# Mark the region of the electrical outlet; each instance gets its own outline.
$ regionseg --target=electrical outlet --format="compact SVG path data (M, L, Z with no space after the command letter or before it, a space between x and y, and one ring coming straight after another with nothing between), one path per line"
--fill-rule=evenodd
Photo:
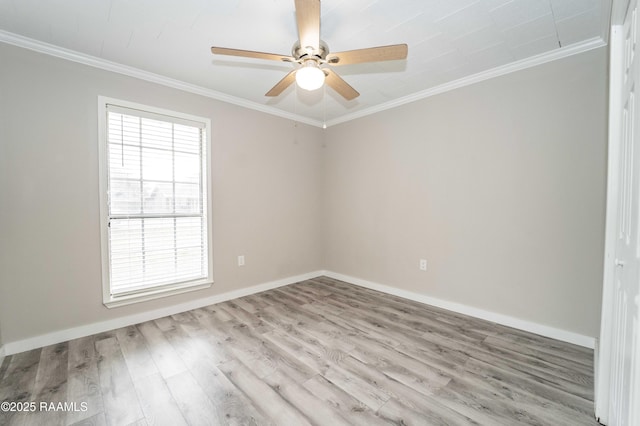
M239 255L237 259L238 265L239 266L244 266L245 264L245 256L243 255Z
M419 264L419 269L423 271L426 271L427 269L427 260L425 259L420 259Z

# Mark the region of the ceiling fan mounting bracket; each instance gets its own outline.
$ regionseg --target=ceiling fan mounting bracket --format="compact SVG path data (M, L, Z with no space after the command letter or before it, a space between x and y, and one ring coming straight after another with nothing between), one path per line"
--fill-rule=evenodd
M326 57L329 53L329 49L327 44L324 41L320 40L318 49L311 47L302 47L300 41L296 41L293 46L291 52L292 56L297 62L301 63L306 60L311 59L315 60L320 63L324 63L326 61Z

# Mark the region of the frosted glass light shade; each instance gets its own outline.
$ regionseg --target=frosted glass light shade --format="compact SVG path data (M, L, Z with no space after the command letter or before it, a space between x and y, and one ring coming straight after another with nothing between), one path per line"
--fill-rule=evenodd
M323 85L325 78L324 72L320 69L315 61L306 61L300 69L296 73L296 82L299 87L305 90L311 91L319 88Z

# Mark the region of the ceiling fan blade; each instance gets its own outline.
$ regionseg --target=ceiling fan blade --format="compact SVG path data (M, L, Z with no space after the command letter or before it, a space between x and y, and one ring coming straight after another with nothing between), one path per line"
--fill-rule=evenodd
M394 60L406 59L408 52L408 46L405 44L398 44L396 45L384 46L362 49L333 53L327 56L327 62L332 65L344 65L368 62L372 62Z
M284 55L280 55L276 54L253 51L234 49L218 47L212 47L211 50L213 54L236 56L269 60L281 61L286 62L293 62L296 60L290 56Z
M326 75L325 82L328 85L332 88L347 100L352 100L359 96L359 92L358 92L337 74L329 69L323 69Z
M302 48L310 47L315 50L319 50L320 24L320 0L295 0L296 17L300 44Z
M273 97L277 96L282 92L295 81L295 74L297 70L294 70L290 72L272 88L264 96Z

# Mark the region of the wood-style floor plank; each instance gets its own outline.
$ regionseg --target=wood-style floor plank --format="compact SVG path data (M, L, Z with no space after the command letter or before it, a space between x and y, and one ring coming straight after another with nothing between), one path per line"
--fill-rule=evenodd
M186 367L171 344L167 341L163 334L154 321L150 321L136 325L138 329L145 338L148 345L151 356L161 375L166 378L178 373L185 371Z
M184 417L189 425L198 426L204 426L209 425L222 418L221 414L216 408L209 398L189 371L174 375L166 380L168 386Z
M231 425L273 425L273 423L267 419L266 415L258 411L248 396L243 393L242 390L237 387L216 367L212 368L206 363L192 365L191 371L195 379L210 400L214 405L218 414L218 419L212 418L212 424Z
M0 402L11 402L22 403L31 401L41 356L42 348L29 351L13 355L5 359L5 363L9 364L0 385ZM12 411L0 411L0 424L5 425L14 425L23 424L28 413Z
M394 399L389 399L378 411L378 415L390 424L413 426L429 425L450 426L453 424L446 420L431 416L421 411L418 411L405 405Z
M239 301L243 301L243 304L241 304L246 310L254 314L265 308L270 305L255 295L249 295L236 300Z
M67 402L68 348L68 342L64 342L56 345L47 346L42 349L39 366L33 391L31 401L37 403L38 409L27 416L24 423L25 426L38 426L50 422L55 423L63 423L66 419L66 412L57 409L58 404Z
M352 374L348 371L338 366L331 366L324 375L325 378L352 396L360 401L374 411L378 409L389 400L389 395L371 384L363 378Z
M329 424L339 426L349 426L349 421L341 416L340 412L334 407L322 400L317 398L303 386L281 372L277 371L263 380L282 397L287 403L296 408L306 416L312 424Z
M341 413L342 417L349 420L350 424L362 426L373 426L386 425L390 424L379 417L365 404L329 381L323 375L316 375L302 385L319 400L323 401L332 406Z
M141 334L136 326L129 326L115 330L115 334L131 376L133 380L137 380L158 373L158 369L152 358L148 348L145 337Z
M257 376L246 366L239 361L233 360L220 365L220 369L232 383L246 395L252 402L259 409L275 424L282 425L293 425L306 426L311 424L307 418L299 411L285 400L266 383Z
M10 363L11 357L12 356L8 356L0 358L0 381L1 383L3 379Z
M150 425L186 426L187 424L176 402L168 388L164 380L160 374L143 377L133 382L136 390L140 404L145 416L146 421Z
M188 317L182 316L180 322L175 320L174 316L170 317L166 317L166 324L171 326L164 328L163 335L173 347L187 368L189 368L199 362L206 362L212 366L215 366L222 362L229 360L209 338L199 327L196 319L191 316Z
M514 352L528 357L537 364L545 364L545 368L552 366L561 367L562 370L567 372L568 379L575 380L580 383L588 384L592 384L592 366L587 366L579 362L576 362L557 355L529 347L529 346L516 343L500 338L490 336L485 339L483 343L494 348L498 348L502 350Z
M107 425L116 426L133 423L144 418L130 374L117 341L113 336L95 342L96 351L98 355L98 369Z
M100 387L98 369L97 363L98 359L95 348L95 341L94 336L89 336L69 341L68 358L67 401L78 405L81 409L68 411L66 422L72 424L96 416L95 422L100 420L98 414L104 413L104 407ZM83 409L82 403L86 403L86 410Z
M395 400L402 406L414 412L420 413L431 424L462 425L473 424L473 421L457 412L441 404L434 399L424 393L417 392L412 388L401 383L383 373L373 366L362 362L352 357L348 357L342 362L342 367L351 374L363 378L366 382L375 387L389 396L389 400ZM377 413L387 419L395 419L394 422L400 422L400 419L395 416L387 417L394 411L390 408L398 406L394 404L389 406L386 402ZM384 409L385 405L390 412L385 415L379 411Z
M221 309L228 313L232 318L249 326L258 334L262 334L270 331L274 328L252 313L244 309L233 301L229 301L220 304Z
M105 426L107 425L105 415L104 413L100 413L93 416L79 421L75 423L70 424L70 426Z
M593 354L592 350L370 290L323 276L310 280L28 352L7 356L0 368L0 401L86 404L87 410L37 411L33 413L0 412L0 425L181 425L423 425L597 425L593 417Z

